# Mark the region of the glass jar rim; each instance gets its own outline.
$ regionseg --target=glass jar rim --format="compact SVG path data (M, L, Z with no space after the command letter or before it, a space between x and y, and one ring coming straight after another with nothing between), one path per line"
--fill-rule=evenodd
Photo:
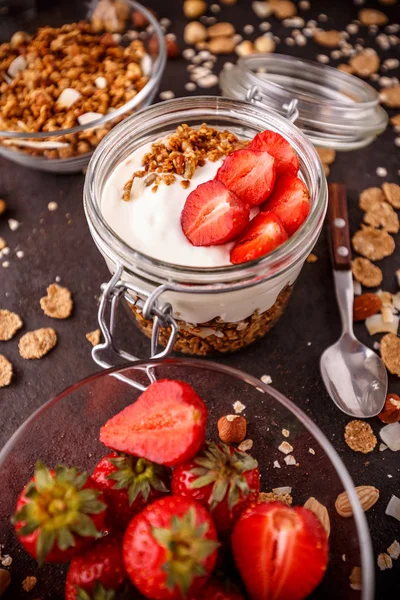
M144 6L135 0L124 0L133 9L140 12L149 22L149 26L153 27L153 32L156 36L158 45L158 54L153 64L153 68L149 80L143 88L130 100L121 106L97 119L86 124L74 126L67 129L58 129L53 131L31 132L25 132L6 130L0 130L0 137L19 139L33 139L39 140L45 138L62 136L80 132L90 129L97 128L125 114L136 107L149 95L155 93L161 76L165 68L167 57L165 37L161 27L155 16Z
M97 245L115 263L122 264L125 270L153 279L159 283L176 282L184 287L189 283L191 291L196 291L192 284L200 283L202 291L206 291L205 284L209 284L213 290L228 283L237 282L240 287L271 278L284 272L307 255L319 234L327 207L327 186L321 161L314 147L302 132L286 119L274 112L261 109L246 102L215 96L191 96L167 101L151 106L129 117L117 126L106 136L95 150L87 169L84 190L84 208L91 232ZM164 262L144 254L132 248L114 232L103 216L101 209L101 196L96 189L101 172L109 160L122 152L128 138L132 139L133 131L140 126L150 130L155 121L167 127L170 118L182 114L182 122L192 116L200 120L207 110L227 118L239 115L243 123L250 124L258 131L273 129L289 139L307 172L310 195L312 200L310 214L298 231L286 242L267 255L243 264L218 267L192 267Z

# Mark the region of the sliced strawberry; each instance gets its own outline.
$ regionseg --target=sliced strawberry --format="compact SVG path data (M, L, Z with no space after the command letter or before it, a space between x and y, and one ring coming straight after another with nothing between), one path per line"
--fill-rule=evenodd
M288 239L288 236L279 218L273 212L262 212L252 219L248 227L236 242L230 253L230 259L233 264L237 264L250 261L269 253Z
M279 502L257 504L247 509L237 523L232 534L232 547L235 560L251 600L302 600L308 596L323 578L326 569L328 557L328 545L325 531L317 518L312 512L301 507L288 507Z
M144 458L150 461L169 466L173 466L189 460L197 453L204 443L207 415L207 409L203 401L196 393L191 386L184 382L164 379L154 382L141 394L137 400L112 418L100 430L100 441L111 449Z
M279 217L283 225L289 236L293 235L306 219L310 211L309 194L308 189L302 180L295 176L286 175L278 178L275 185L273 192L266 202L262 205L261 210L272 211Z
M210 181L200 185L189 194L181 215L181 224L183 232L193 246L206 246L223 244L233 240L244 230L249 221L249 208L231 191L222 183L217 181Z
M241 200L250 206L254 206L263 202L270 194L273 188L275 180L275 162L272 156L268 152L245 149L241 149L235 151L228 156L217 172L216 179L224 183L228 189L235 193Z
M289 174L296 175L299 168L299 160L297 155L288 141L282 136L276 132L267 130L256 135L252 141L249 147L252 150L268 152L275 160L276 175Z

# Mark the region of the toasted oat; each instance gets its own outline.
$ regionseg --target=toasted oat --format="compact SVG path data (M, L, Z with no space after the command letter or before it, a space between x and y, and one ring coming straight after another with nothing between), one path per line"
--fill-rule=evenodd
M361 591L362 587L361 584L362 580L361 573L361 567L355 566L353 568L349 577L351 590L352 589L356 591Z
M400 556L400 545L398 541L394 540L391 545L387 548L387 552L392 559L397 560Z
M46 355L57 343L57 335L53 328L41 328L27 333L20 338L19 343L19 352L22 357L26 359L39 359Z
M321 160L324 164L331 165L335 160L336 156L336 152L334 149L319 147L315 148Z
M5 238L0 237L0 251L7 247L7 242L3 239Z
M37 578L34 576L29 576L25 578L22 583L22 588L25 590L23 591L29 592L36 586L37 582Z
M54 283L47 288L47 296L40 299L40 305L44 313L48 316L57 319L66 319L71 315L73 307L73 302L70 290L67 288Z
M385 202L376 202L370 206L364 216L364 222L369 225L375 228L381 228L390 233L397 233L399 230L399 219L397 214L389 203Z
M378 566L381 571L392 568L393 565L391 557L386 553L381 553L380 555L379 553L377 560L377 564Z
M317 30L314 34L314 41L318 44L325 47L334 48L338 46L342 40L343 36L341 31L333 30L325 31L321 30Z
M359 282L366 287L376 287L381 284L383 278L383 274L380 268L372 263L369 259L358 257L352 261L352 271L355 279Z
M394 86L386 88L381 91L379 95L381 101L387 106L391 108L400 108L400 85L394 85Z
M400 378L400 338L396 335L392 333L389 333L382 338L380 344L380 351L382 359L386 367L390 373L396 375Z
M378 54L372 48L368 48L351 57L349 64L353 69L355 74L361 77L368 77L379 70L380 60Z
M293 501L293 496L289 493L281 494L277 494L273 492L259 492L257 503L272 502L278 501L288 505L286 506L291 506Z
M313 253L310 253L306 259L306 262L309 263L314 263L318 261L318 256Z
M372 227L362 225L360 230L355 233L352 239L353 248L356 252L373 261L378 261L387 256L389 256L395 251L395 242L392 236L384 230L377 230Z
M395 209L400 209L400 185L394 183L390 183L386 182L382 185L382 189L386 199Z
M388 22L388 18L385 14L378 10L366 8L359 11L358 17L361 24L366 25L384 25Z
M101 331L99 328L95 330L87 333L85 337L92 345L93 346L95 346L99 344L101 339Z
M390 121L393 126L395 126L400 127L400 113L396 115L392 117L391 117Z
M12 339L18 330L22 327L23 323L19 315L13 312L9 311L5 309L0 309L0 341L7 341Z
M0 215L1 215L6 211L7 207L7 205L4 199L0 199Z
M11 382L13 374L13 367L6 357L0 354L0 388L8 386Z
M346 444L353 450L357 452L361 452L365 454L373 451L377 443L377 439L373 433L371 426L366 422L358 420L351 420L346 426L344 436Z
M364 190L359 196L359 206L362 210L367 211L371 206L377 202L385 201L385 196L381 188L376 187L372 187Z
M253 440L250 439L246 439L240 443L238 447L239 450L245 452L246 452L252 449L253 445Z

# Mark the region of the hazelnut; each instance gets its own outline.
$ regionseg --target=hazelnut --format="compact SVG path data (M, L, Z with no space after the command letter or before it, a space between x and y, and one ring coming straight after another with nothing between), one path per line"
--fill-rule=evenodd
M183 10L186 17L190 19L196 19L201 16L206 12L207 8L207 3L203 0L185 0L183 7Z
M246 40L242 42L237 46L236 47L236 53L240 56L245 56L250 55L255 53L255 50L253 44L250 40Z
M246 437L247 425L246 419L242 416L238 415L228 415L220 418L217 425L218 429L219 436L222 442L229 443L239 443L243 441Z
M267 36L260 36L255 40L254 44L255 50L259 53L270 53L274 52L275 48L275 43L273 39L271 37Z
M400 419L400 398L397 394L391 393L388 394L386 399L385 404L381 412L378 417L383 423L388 424L398 422Z
M184 40L187 44L192 45L197 44L195 43L201 42L207 39L207 31L204 25L198 21L194 21L188 24L187 24L184 30Z
M165 42L166 42L167 56L170 59L174 59L178 57L180 53L178 45L175 39L172 39L167 36L166 35Z
M6 210L7 206L5 200L1 199L0 200L0 215L2 215Z
M12 48L17 48L22 45L27 44L31 41L31 36L25 32L23 31L18 31L13 34L10 41L10 44Z

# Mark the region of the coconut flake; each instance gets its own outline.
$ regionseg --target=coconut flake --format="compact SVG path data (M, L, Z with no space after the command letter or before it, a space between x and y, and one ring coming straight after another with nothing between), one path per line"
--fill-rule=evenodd
M292 490L292 487L286 486L284 487L273 488L272 491L274 493L277 495L280 495L291 494Z
M27 147L41 149L56 149L70 146L69 144L64 142L50 141L33 141L16 139L12 139L8 139L4 140L3 144L9 146L14 145L23 147Z
M8 74L14 79L17 74L25 69L27 65L27 63L23 55L19 55L13 60L8 69Z
M68 108L72 106L81 96L80 92L72 88L65 88L61 93L57 101L58 105L64 108Z
M296 460L294 456L292 455L287 455L289 456L285 456L284 460L287 465L296 465Z
M144 54L144 55L141 60L141 68L145 76L149 76L151 74L153 65L151 57L147 54Z
M370 335L374 335L377 333L392 333L396 335L397 333L399 322L399 317L393 315L393 321L389 323L385 322L382 314L376 314L369 317L365 320L365 324Z
M385 324L388 324L393 322L394 321L394 317L393 312L391 307L387 306L383 306L381 310L382 317Z
M276 468L281 468L280 464L276 459L273 464L273 467Z
M293 451L293 447L287 441L283 441L278 448L279 451L287 455L291 453Z
M80 125L85 125L100 118L104 116L103 114L95 112L86 112L78 117L77 119Z
M400 451L400 422L395 422L397 423L392 423L387 425L380 430L380 436L383 442L393 451Z
M98 89L106 89L107 87L107 80L105 77L101 76L100 76L96 78L94 82L95 84Z
M353 292L355 296L358 296L362 294L362 288L361 283L355 280L353 282Z

